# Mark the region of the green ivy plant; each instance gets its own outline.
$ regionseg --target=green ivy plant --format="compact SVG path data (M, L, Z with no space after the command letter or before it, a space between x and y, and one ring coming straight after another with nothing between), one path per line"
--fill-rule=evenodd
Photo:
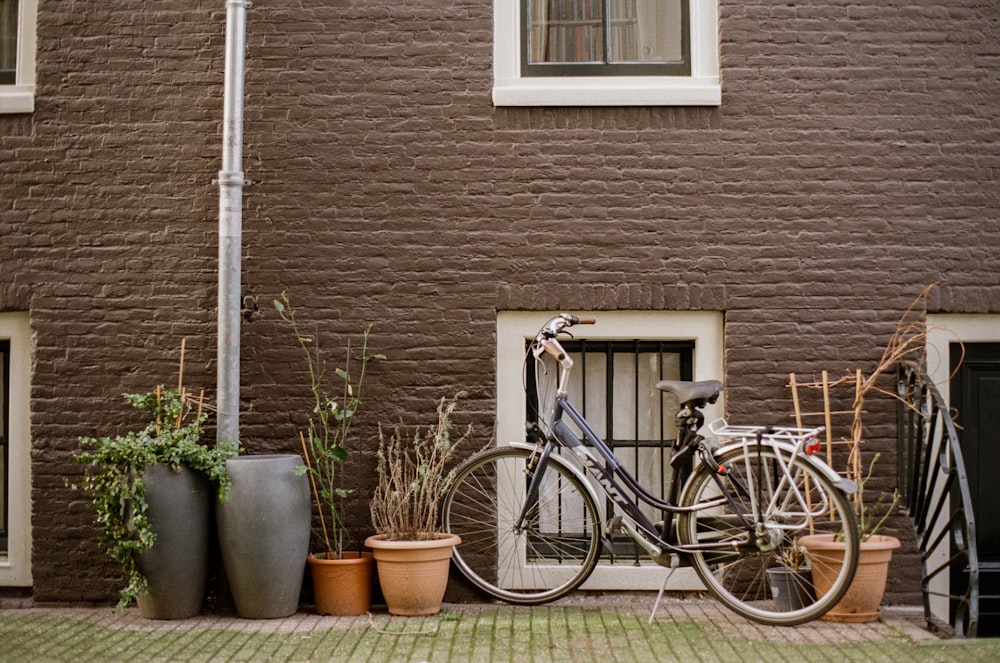
M208 446L199 443L206 415L202 411L200 399L192 399L184 390L159 387L153 392L138 394L124 394L125 399L138 409L151 415L152 421L141 430L113 437L84 437L80 439L85 449L76 456L77 462L89 464L80 486L90 499L98 524L102 529L98 541L121 566L126 578L126 586L121 590L118 610L123 609L145 591L148 583L137 566L136 555L151 548L157 538L149 520L143 473L148 464L166 463L177 472L182 465L203 473L217 488L220 502L227 497L232 482L225 469L226 460L237 454L237 443Z

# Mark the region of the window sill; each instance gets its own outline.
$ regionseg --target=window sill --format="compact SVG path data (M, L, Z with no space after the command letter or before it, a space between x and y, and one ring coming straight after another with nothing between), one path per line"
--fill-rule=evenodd
M519 78L495 80L493 90L493 102L496 106L721 106L721 87L717 78L700 78L688 77L680 78L644 77L616 78L591 77L579 78Z
M34 112L34 90L33 86L3 86L0 90L0 114L17 114L30 113Z

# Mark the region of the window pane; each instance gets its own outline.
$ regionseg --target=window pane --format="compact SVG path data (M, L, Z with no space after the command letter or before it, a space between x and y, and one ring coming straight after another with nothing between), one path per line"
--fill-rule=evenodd
M605 62L604 45L604 0L529 0L529 63L601 63Z
M0 0L0 84L14 84L16 80L17 32L17 17L19 0Z
M657 63L678 62L683 60L681 0L609 0L610 25L609 40L609 61L615 63Z

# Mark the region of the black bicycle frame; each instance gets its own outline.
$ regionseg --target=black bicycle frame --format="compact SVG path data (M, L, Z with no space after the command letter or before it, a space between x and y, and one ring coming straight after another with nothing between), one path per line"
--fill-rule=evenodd
M615 504L641 528L656 539L658 544L672 552L690 552L704 547L683 547L668 539L671 518L675 514L712 506L714 502L685 507L677 506L677 495L692 466L690 459L698 443L703 439L684 426L680 429L671 460L675 475L679 473L684 476L672 476L666 501L658 498L647 491L622 465L608 445L593 429L583 416L565 396L556 396L552 418L551 436L545 444L528 489L528 499L519 521L523 522L530 504L537 498L542 475L554 447L561 446L571 450L592 473ZM664 523L658 528L625 493L618 478L642 501L664 512ZM563 419L564 415L583 432L585 441L580 439ZM587 450L588 445L600 453L600 460ZM678 458L683 460L679 463L673 462Z

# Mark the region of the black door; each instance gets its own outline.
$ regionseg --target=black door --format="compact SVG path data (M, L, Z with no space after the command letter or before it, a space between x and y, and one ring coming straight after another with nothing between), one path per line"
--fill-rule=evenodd
M964 345L965 359L955 372L955 365L961 360L962 346L954 344L950 351L953 376L950 387L951 405L956 411L958 432L965 461L976 526L977 547L980 565L980 635L1000 636L1000 484L995 473L1000 466L1000 343L970 343Z

